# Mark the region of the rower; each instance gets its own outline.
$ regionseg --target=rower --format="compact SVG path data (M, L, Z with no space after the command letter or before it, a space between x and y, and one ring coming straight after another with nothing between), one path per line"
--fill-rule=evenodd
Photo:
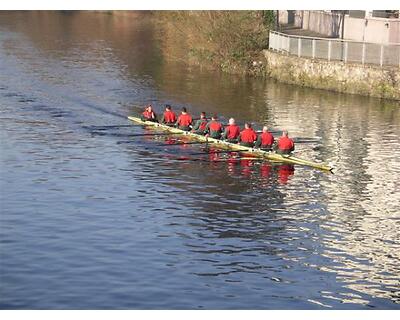
M187 111L186 107L182 107L181 116L180 114L175 124L176 127L182 130L186 131L190 131L191 127L193 121L191 115L187 113Z
M200 117L201 118L197 120L192 130L192 132L197 134L204 135L206 132L206 128L208 121L207 117L206 119L206 114L205 112L201 112Z
M236 143L238 142L238 138L240 134L240 128L239 126L235 124L235 120L234 118L230 118L229 121L229 125L226 127L224 132L222 138L228 142L232 143Z
M177 120L177 116L176 115L172 110L171 106L167 104L165 107L165 110L162 117L161 122L162 123L170 126L174 125Z
M153 110L151 104L148 104L146 107L144 112L142 113L141 118L142 121L148 121L157 122L157 116Z
M262 132L258 137L256 142L255 145L256 148L259 148L265 151L271 151L274 142L274 138L272 134L268 131L268 127L266 126L264 126Z
M284 130L282 133L282 135L279 139L278 141L277 148L276 152L280 154L290 154L294 149L294 141L288 137L288 131Z
M223 131L223 127L222 123L219 122L216 115L213 115L210 122L208 122L206 126L206 130L210 137L216 139L220 139Z
M252 128L250 123L245 123L245 128L240 134L238 138L238 140L242 146L251 147L255 146L254 145L254 143L257 139L257 135L255 131Z

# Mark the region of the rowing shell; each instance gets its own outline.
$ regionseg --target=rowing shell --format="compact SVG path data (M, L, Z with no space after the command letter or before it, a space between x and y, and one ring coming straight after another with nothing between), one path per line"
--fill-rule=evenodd
M234 151L240 151L258 158L262 158L278 162L296 164L302 165L318 169L325 171L332 171L334 169L330 166L323 163L318 163L310 161L295 157L291 155L283 155L272 152L265 151L257 148L246 147L238 144L231 143L221 140L208 137L190 132L188 132L156 122L146 121L142 121L140 118L132 116L128 116L128 119L136 123L142 124L142 125L155 127L164 130L166 130L172 133L183 134L191 138L201 141L206 141L220 148L224 149L228 149Z

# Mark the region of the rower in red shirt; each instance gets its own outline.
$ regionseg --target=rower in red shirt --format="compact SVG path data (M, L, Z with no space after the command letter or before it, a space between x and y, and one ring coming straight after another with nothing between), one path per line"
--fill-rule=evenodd
M151 104L150 104L148 105L147 105L144 112L142 113L141 118L142 121L150 121L157 122L157 116L153 110Z
M250 123L245 123L245 128L240 134L238 138L238 140L242 146L251 147L253 147L255 142L257 138L257 134L255 132L252 128Z
M206 128L208 121L207 117L206 119L206 114L205 112L201 112L200 117L200 119L198 119L193 127L192 132L197 134L204 135L206 132Z
M166 105L165 107L165 111L161 120L161 123L169 125L173 125L175 124L177 120L177 116L176 115L172 110L172 109L170 105Z
M187 113L187 111L186 107L183 107L182 109L181 116L180 114L175 124L178 128L185 131L189 131L191 130L191 126L193 121L191 115Z
M217 116L215 115L213 115L210 122L207 124L206 129L207 133L211 138L220 139L223 131L223 125L217 120Z
M225 129L225 131L222 137L222 138L228 142L235 143L239 142L238 141L238 138L240 134L240 128L239 126L235 124L235 120L234 118L230 118L229 120L229 124Z
M293 151L295 147L294 145L294 141L288 137L288 131L284 130L282 133L282 136L279 138L277 146L277 153L282 154L289 154Z
M261 134L259 135L255 144L255 147L260 148L265 151L270 151L272 148L274 142L274 138L272 134L268 131L268 127L266 126L264 126Z

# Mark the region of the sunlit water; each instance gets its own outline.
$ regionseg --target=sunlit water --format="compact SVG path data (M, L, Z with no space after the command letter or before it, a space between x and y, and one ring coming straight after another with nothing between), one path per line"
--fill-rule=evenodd
M148 16L115 16L98 13L14 13L0 12L0 111L1 169L0 307L4 309L198 309L399 309L400 247L400 112L398 103L295 87L264 80L241 78L198 69L164 59L160 32ZM303 158L333 164L335 175L308 168L253 161L227 160L228 154L203 154L203 145L164 146L168 139L180 137L134 135L155 132L132 124L125 117L139 112L138 106L149 101L160 111L165 102L177 107L185 105L196 115L201 111L216 112L224 119L234 116L241 122L252 121L259 127L266 122L277 134L285 127L298 141L296 154Z

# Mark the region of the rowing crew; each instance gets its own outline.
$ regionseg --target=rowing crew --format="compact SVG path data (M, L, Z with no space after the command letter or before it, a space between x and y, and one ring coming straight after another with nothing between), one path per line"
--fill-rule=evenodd
M235 121L234 117L229 119L229 124L225 127L218 119L216 115L211 116L211 120L207 119L205 112L201 112L199 119L193 125L193 119L184 106L180 114L177 118L170 105L166 105L161 121L161 123L169 126L173 126L185 131L190 131L197 134L209 136L215 139L221 139L231 143L238 143L243 146L250 147L255 147L267 151L274 149L279 153L284 154L290 154L294 149L294 141L288 137L288 133L285 129L275 145L274 144L275 140L272 134L268 131L268 127L264 126L261 134L257 135L250 123L245 123L245 127L242 131ZM147 105L141 117L142 121L151 121L158 122L157 116L153 110L151 105Z

